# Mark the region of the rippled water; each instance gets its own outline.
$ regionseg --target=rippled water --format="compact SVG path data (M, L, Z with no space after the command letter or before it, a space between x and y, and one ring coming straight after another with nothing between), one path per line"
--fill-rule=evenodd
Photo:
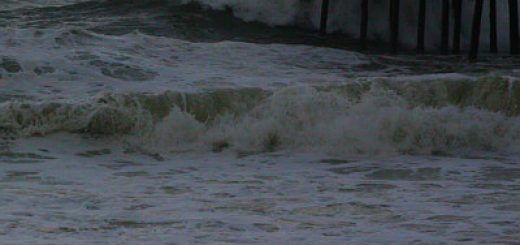
M386 159L366 159L332 158L318 154L297 154L285 152L237 157L232 154L129 154L104 143L67 136L55 136L50 139L31 139L23 142L21 149L14 149L10 155L2 154L2 176L0 180L2 212L0 231L3 243L91 244L96 243L158 244L198 243L255 244L333 244L347 242L357 244L384 244L396 242L407 244L516 244L519 239L518 213L520 209L520 170L517 157L498 156L478 159L465 159L434 157L398 157Z

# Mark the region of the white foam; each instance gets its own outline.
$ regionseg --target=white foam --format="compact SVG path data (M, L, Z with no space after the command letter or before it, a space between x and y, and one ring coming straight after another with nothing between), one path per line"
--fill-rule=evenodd
M298 0L269 1L245 0L201 0L203 1L195 0L183 0L183 2L198 2L215 9L222 10L229 7L234 10L235 15L247 21L261 21L273 25L285 25L294 23L296 16L300 13L301 7L305 5L302 1Z
M147 155L126 153L107 143L70 135L56 135L52 137L19 140L12 149L16 158L0 156L0 160L12 161L26 164L0 164L0 173L2 193L0 197L2 224L0 228L3 243L12 244L50 243L55 244L167 244L173 241L184 244L234 244L412 244L418 241L431 244L455 243L464 239L477 243L517 243L517 236L502 233L517 230L519 221L517 187L520 181L518 167L519 155L497 159L472 159L400 156L395 158L362 160L338 158L320 154L262 154L240 157L230 154L162 154L160 161Z
M225 41L216 43L195 43L169 38L149 36L136 32L122 36L109 36L67 28L53 30L13 29L0 29L0 43L6 46L1 57L14 58L24 71L11 74L5 74L0 82L3 92L13 95L18 94L48 99L90 97L102 91L127 92L158 92L166 90L189 91L208 88L249 87L273 88L284 85L312 83L339 83L347 81L356 65L370 63L365 56L358 53L341 50L300 45L270 44L257 44ZM53 72L42 74L35 74L37 67L53 67Z
M520 116L508 116L501 112L494 112L465 105L450 105L442 93L431 106L415 100L416 93L409 98L398 96L393 90L374 85L371 90L360 94L360 98L343 94L341 90L321 91L309 86L298 86L279 89L263 100L260 90L253 94L243 91L239 97L224 97L232 94L168 94L146 97L135 95L102 94L93 100L61 102L7 102L0 104L0 133L18 136L44 136L57 132L80 132L108 136L121 136L127 147L152 152L231 150L235 152L261 152L282 150L323 152L337 155L356 156L360 155L383 156L405 153L418 154L472 154L476 152L494 152L515 153L520 152ZM252 108L233 109L235 105L251 104ZM179 101L180 96L190 96L186 102Z
M205 124L194 120L192 115L176 110L167 117L149 134L140 135L137 145L144 146L154 150L173 151L184 150L189 147L210 149L215 146L229 145L233 150L241 152L261 152L275 150L315 151L343 155L389 155L401 153L426 154L463 154L481 151L492 151L517 152L520 141L520 118L470 107L462 109L454 106L436 107L413 107L406 101L392 92L374 89L357 103L332 92L321 92L309 87L294 87L278 91L266 101L248 113L239 117L225 116L212 123Z

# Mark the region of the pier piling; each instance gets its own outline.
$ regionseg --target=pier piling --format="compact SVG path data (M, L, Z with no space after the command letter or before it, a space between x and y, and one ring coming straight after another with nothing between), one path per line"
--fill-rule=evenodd
M449 28L450 22L450 1L448 0L442 0L442 24L441 45L441 53L444 54L448 54L449 52L449 34L450 26Z
M418 28L417 26L417 52L422 54L425 50L425 39L426 9L426 0L420 0L419 5Z
M391 48L394 53L398 51L399 43L399 25L400 5L400 0L390 0L390 16L391 44Z
M498 53L498 43L497 22L497 13L496 0L489 0L489 11L490 35L490 52L493 53Z
M368 0L362 0L361 7L361 12L360 31L360 47L362 50L366 50L367 46L368 23L368 17L369 7Z
M520 54L520 47L519 27L518 6L518 0L509 0L509 8L510 30L510 52L512 55L516 55Z
M461 50L463 7L464 0L439 0L442 6L441 21L441 39L440 46L442 54L449 54L451 45L451 52L455 54L459 54ZM480 39L482 24L484 0L474 0L470 42L469 53L469 59L473 60L477 58L479 51ZM508 0L509 15L510 51L511 55L520 55L520 29L518 5L518 0ZM399 50L400 6L400 0L388 0L389 5L389 18L390 44L391 52L395 53ZM500 28L498 21L499 15L497 5L497 0L485 0L489 2L489 51L492 53L498 53L499 39L498 33ZM434 0L418 0L419 8L417 27L417 35L416 52L420 54L425 53L425 41L427 17L427 3ZM360 9L359 46L361 50L366 50L368 43L368 28L370 4L370 0L361 0ZM321 4L320 35L327 35L327 27L330 8L330 0L322 0Z
M328 16L329 6L329 0L322 0L321 14L320 29L320 34L322 35L326 35L327 31Z
M462 20L462 0L453 0L453 13L454 17L453 36L453 42L452 46L453 53L458 54L460 53L461 45L461 40Z
M478 54L480 38L481 26L483 7L483 1L485 0L476 0L475 3L473 17L472 29L471 40L469 58L470 60L474 60L477 58Z

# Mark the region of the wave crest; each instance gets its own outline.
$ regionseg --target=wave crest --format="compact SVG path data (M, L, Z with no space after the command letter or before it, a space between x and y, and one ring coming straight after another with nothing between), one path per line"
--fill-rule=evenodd
M477 81L460 81L400 82L382 81L370 83L320 87L302 86L285 88L275 91L256 89L234 89L194 93L184 93L172 91L156 94L120 94L106 93L81 103L10 101L0 104L0 135L23 136L44 135L56 132L85 133L98 135L122 137L128 146L149 151L163 151L206 150L221 151L228 149L241 152L260 152L282 150L325 151L331 153L352 155L405 153L416 154L458 154L462 152L487 151L517 151L520 139L520 86L503 78L484 78Z

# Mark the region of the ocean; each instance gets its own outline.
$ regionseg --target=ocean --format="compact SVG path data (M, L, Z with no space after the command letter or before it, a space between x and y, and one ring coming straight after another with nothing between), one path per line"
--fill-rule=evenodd
M483 37L481 59L472 63L460 55L437 56L439 26L429 23L427 48L431 54L418 56L413 53L415 18L403 18L401 54L387 54L385 18L378 18L388 1L373 1L369 50L359 53L356 33L359 16L349 8L360 1L332 1L329 37L317 35L320 0L3 0L0 4L0 244L518 244L520 228L520 59L507 56L508 42L500 42L500 55L487 54ZM403 1L403 16L415 16L415 1ZM469 24L464 23L463 48L468 48ZM499 15L501 26L506 24L505 15ZM498 11L507 11L501 0ZM433 17L439 7L428 11ZM507 35L501 27L500 37Z

